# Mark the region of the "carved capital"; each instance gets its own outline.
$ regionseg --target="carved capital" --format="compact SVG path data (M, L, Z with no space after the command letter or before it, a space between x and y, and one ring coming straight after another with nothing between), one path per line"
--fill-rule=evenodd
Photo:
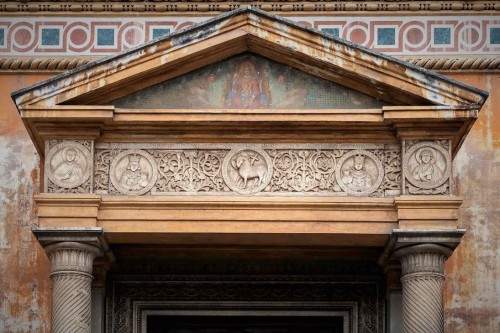
M93 264L95 258L101 256L105 253L110 258L110 251L102 236L103 228L32 228L33 232L45 250L51 262L52 270L51 276L52 284L52 309L51 332L56 333L78 332L83 333L91 333L91 291Z
M44 249L48 255L51 262L52 270L52 275L64 273L73 273L77 272L81 273L85 273L91 276L94 258L103 254L97 246L76 242L61 242L49 245Z
M431 244L421 244L402 248L396 251L395 255L400 259L402 271L402 276L404 277L409 274L420 273L436 273L444 276L444 264L446 260L452 253L451 249L441 245Z
M452 254L453 250L459 243L465 231L461 230L431 230L427 229L415 230L409 230L395 229L385 253L392 253L392 258L400 260L402 271L403 321L403 333L444 333L443 287L445 279L444 272L444 264L447 258Z

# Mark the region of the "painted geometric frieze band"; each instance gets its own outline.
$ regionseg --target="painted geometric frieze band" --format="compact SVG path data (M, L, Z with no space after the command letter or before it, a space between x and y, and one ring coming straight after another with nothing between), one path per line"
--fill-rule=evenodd
M362 21L358 17L320 16L293 16L287 17L285 12L285 17L306 26L320 30L327 34L345 39L369 48L392 55L408 56L439 55L500 55L500 20L494 16L400 16L396 17L364 16ZM0 57L24 56L97 56L108 55L128 49L169 33L206 20L213 16L167 16L104 18L80 17L45 17L41 18L9 17L0 17Z
M451 161L450 140L441 140L437 141L403 141L403 172L404 176L403 183L403 190L405 194L422 194L426 195L439 194L450 194L451 188Z
M88 193L92 192L93 148L93 140L49 140L46 142L45 175L45 191L51 193Z
M296 145L276 144L136 144L96 144L94 172L94 192L98 194L146 195L231 195L281 195L372 196L379 197L394 196L401 194L401 157L399 145L367 144Z

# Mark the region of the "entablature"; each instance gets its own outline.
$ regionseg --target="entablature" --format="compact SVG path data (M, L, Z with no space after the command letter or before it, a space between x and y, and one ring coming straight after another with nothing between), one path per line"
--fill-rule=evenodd
M102 227L111 243L170 243L273 244L326 244L370 246L383 246L394 228L455 228L461 199L453 195L452 160L478 115L487 93L432 72L251 8L245 8L229 13L114 56L89 64L12 94L22 118L44 162L44 192L37 197L41 227Z

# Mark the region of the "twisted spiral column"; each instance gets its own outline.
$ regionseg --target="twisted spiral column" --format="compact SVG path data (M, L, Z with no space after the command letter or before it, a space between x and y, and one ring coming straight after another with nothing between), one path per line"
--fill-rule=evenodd
M91 333L91 298L92 268L93 262L95 257L101 254L100 249L95 246L83 243L75 242L61 242L49 245L45 249L51 262L52 271L51 275L52 283L52 333Z
M444 272L444 264L446 260L451 254L452 250L444 246L432 244L421 244L402 248L395 253L401 261L402 271L403 319L403 333L443 333L444 329L443 288L445 279Z

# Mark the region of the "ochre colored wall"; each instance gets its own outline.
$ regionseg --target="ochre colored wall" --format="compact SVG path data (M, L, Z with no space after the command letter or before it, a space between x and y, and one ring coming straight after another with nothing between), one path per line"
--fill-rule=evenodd
M492 74L463 74L449 76L490 92L490 98L454 162L457 193L465 198L461 211L460 226L468 230L463 242L446 264L447 280L445 294L446 332L480 333L496 333L500 323L500 292L498 240L500 226L500 76ZM29 229L36 224L36 214L32 198L39 185L38 157L28 135L10 98L11 92L43 79L51 75L1 74L0 79L0 278L0 332L7 333L34 332L49 332L50 318L50 270L48 260Z
M500 256L499 248L500 226L500 75L496 74L484 75L464 74L448 76L463 82L488 91L490 96L461 149L454 160L454 177L457 189L457 194L463 197L464 201L460 211L459 226L468 230L462 242L446 264L445 308L446 332L487 333L499 332L500 323Z
M37 225L35 208L33 201L33 193L37 192L39 184L38 156L26 130L10 97L11 92L39 81L47 77L39 75L0 75L0 332L6 333L49 332L50 324L50 281L48 277L50 273L49 262L45 254L31 232L31 227Z

